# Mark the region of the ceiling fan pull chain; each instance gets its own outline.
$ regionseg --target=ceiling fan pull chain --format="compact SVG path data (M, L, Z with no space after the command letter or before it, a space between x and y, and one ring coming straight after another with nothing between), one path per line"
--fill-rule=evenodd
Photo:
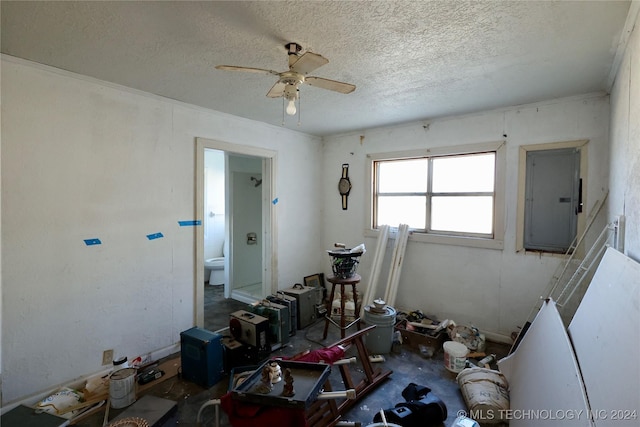
M297 90L298 96L298 121L297 125L300 126L301 122L301 98L299 89Z

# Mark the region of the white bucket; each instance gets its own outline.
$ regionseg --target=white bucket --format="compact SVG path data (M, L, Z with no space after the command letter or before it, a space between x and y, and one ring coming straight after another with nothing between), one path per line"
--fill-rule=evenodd
M127 407L136 401L135 393L135 376L136 370L133 368L126 368L115 371L112 375L111 374L109 388L110 404L111 408L117 409Z
M456 418L452 427L479 427L479 424L474 420L470 418L464 416L460 416Z
M446 341L443 346L444 354L444 358L445 368L450 371L456 373L460 373L466 366L466 360L469 350L465 345L455 341Z

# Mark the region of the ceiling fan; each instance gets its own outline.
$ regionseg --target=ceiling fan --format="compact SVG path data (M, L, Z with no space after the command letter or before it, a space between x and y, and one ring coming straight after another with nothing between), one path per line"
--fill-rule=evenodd
M270 74L278 76L278 80L268 92L266 97L275 98L283 97L289 102L286 108L286 113L293 116L296 112L295 102L299 97L299 86L305 83L309 85L346 94L353 92L356 87L351 84L314 76L307 76L308 73L330 62L321 55L308 51L301 54L302 47L296 43L289 43L284 46L287 50L289 61L289 69L285 71L281 72L265 69L226 65L219 65L214 68L221 70L250 72L257 73Z

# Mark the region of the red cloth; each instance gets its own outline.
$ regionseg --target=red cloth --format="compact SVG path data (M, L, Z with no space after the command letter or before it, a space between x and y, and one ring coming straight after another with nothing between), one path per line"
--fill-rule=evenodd
M272 406L266 406L237 401L232 398L231 392L229 392L221 397L221 406L229 418L230 424L234 427L309 427L308 423L306 419L304 410L300 409L284 408Z
M331 365L342 358L345 352L343 348L339 346L334 346L332 347L314 350L308 353L291 360L298 362L307 362L316 363L323 362Z

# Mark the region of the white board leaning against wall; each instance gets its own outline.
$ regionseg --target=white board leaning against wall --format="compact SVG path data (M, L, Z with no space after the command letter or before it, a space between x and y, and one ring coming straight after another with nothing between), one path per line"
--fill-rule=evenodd
M620 253L612 248L608 248L569 326L569 332L576 354L588 396L595 427L627 427L640 425L640 321L640 264Z
M511 427L550 426L628 427L640 425L640 304L640 264L613 249L608 248L568 328L568 335L553 301L547 300L514 353L498 362L499 367L509 382L511 406L509 416Z

